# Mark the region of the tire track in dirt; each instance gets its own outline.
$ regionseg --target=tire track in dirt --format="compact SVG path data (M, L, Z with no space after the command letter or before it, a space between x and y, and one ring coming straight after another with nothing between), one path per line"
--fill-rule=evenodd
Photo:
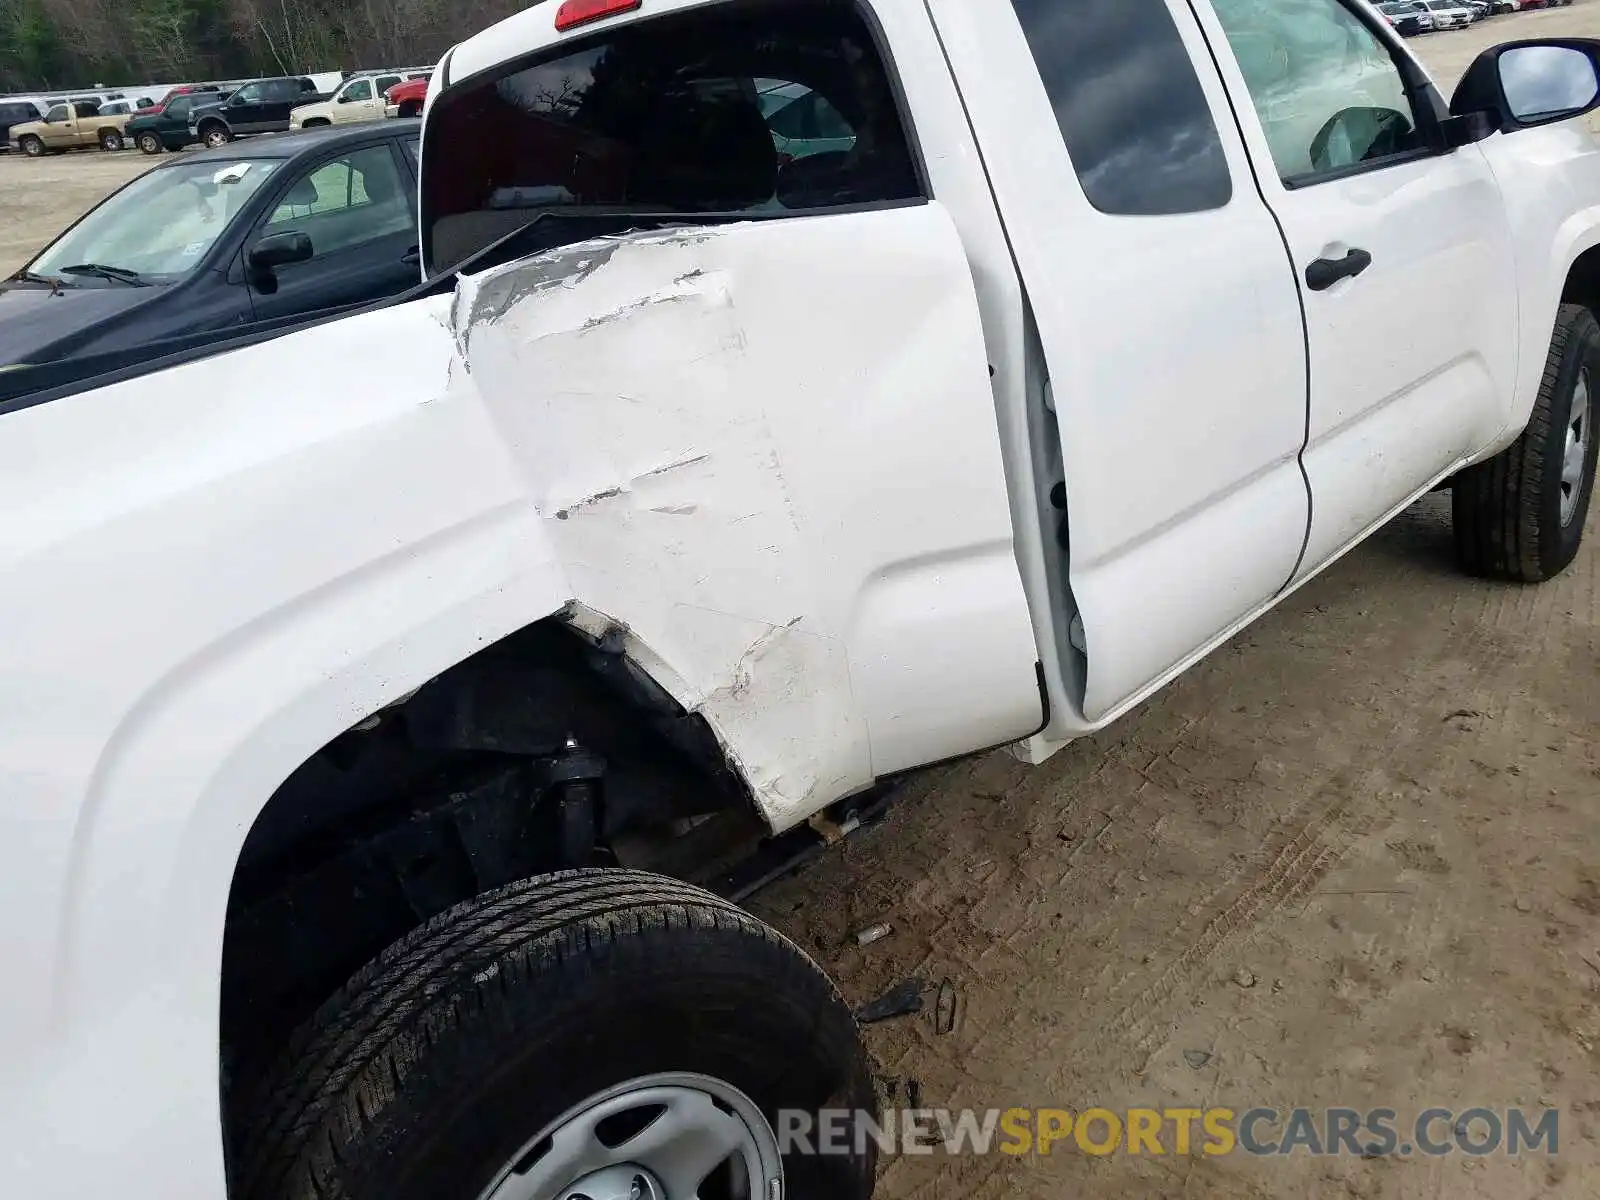
M1163 1012L1181 993L1190 993L1219 952L1243 938L1306 895L1343 856L1350 845L1373 826L1374 816L1353 809L1348 794L1337 794L1314 818L1300 826L1233 900L1214 915L1158 978L1131 999L1106 1029L1125 1046L1148 1053L1161 1030Z

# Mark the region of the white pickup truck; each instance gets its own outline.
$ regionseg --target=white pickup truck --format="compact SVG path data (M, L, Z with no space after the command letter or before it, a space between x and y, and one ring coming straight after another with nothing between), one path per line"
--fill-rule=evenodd
M1404 45L1362 0L547 0L458 45L440 66L425 118L420 197L424 283L398 303L128 359L63 363L0 374L0 1116L0 1194L17 1197L459 1200L859 1200L873 1191L873 1144L812 1156L778 1136L796 1114L872 1108L874 1082L849 1009L805 954L708 890L764 836L838 830L874 784L918 766L1004 743L1035 762L1121 715L1433 488L1450 487L1463 568L1523 585L1556 575L1576 554L1594 481L1600 336L1600 153L1578 116L1600 105L1600 42L1524 42L1485 53L1447 104Z

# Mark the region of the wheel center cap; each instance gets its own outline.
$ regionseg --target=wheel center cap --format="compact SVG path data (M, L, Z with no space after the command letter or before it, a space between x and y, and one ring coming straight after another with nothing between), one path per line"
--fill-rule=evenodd
M560 1193L560 1200L667 1200L666 1191L648 1171L634 1165L622 1164L603 1169L585 1177L569 1188Z

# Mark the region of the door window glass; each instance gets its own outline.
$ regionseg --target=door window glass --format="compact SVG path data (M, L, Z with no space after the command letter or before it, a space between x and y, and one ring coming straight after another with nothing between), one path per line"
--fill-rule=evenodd
M49 123L65 123L68 119L68 108L65 104L52 107L49 111L45 119Z
M313 243L314 259L411 229L411 212L407 191L388 144L370 147L318 165L299 177L290 187L266 221L266 232L294 231L306 233Z
M1101 212L1134 215L1174 214L1221 208L1232 198L1232 183L1222 143L1200 80L1165 0L1083 0L1069 4L1054 0L1012 0L1055 115L1066 149L1089 201Z
M401 82L401 77L392 75L381 77L377 80L377 93L381 95L387 91L390 87L397 85Z
M264 92L261 84L251 84L240 88L230 98L232 103L239 104L258 102Z
M355 82L347 87L344 93L344 99L349 102L366 101L371 99L373 93L371 80L364 79Z
M1243 75L1279 175L1283 182L1302 185L1361 164L1377 163L1424 147L1402 75L1386 44L1339 0L1213 0L1213 5Z

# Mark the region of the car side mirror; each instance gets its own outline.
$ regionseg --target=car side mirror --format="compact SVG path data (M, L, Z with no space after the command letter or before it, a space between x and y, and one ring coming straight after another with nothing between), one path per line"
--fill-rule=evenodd
M1450 109L1453 118L1479 114L1485 115L1483 135L1496 131L1505 133L1566 120L1600 108L1600 39L1549 39L1518 41L1491 48L1473 62L1452 97Z
M350 102L351 98L348 93L343 93L336 98L338 103L342 104Z
M259 276L269 276L279 267L306 261L312 258L314 253L313 243L308 235L294 230L265 236L249 251L248 262L252 272Z

